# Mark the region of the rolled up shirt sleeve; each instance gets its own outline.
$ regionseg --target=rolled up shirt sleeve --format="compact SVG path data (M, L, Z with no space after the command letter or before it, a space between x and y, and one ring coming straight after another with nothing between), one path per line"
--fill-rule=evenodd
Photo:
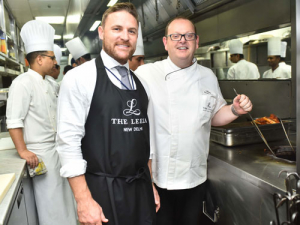
M63 82L62 82L58 99L57 116L57 149L62 166L59 174L63 177L75 177L84 174L86 170L87 162L83 158L81 148L81 141L85 134L85 130L84 128L90 105L90 101L87 99L87 95L85 92L85 88L80 85L81 79L77 74L80 70L76 70L75 73L69 72L64 78Z
M7 102L7 106L6 115L7 119L6 121L8 129L21 128L25 127L24 126L24 120L26 116L29 109L31 97L30 85L27 85L26 82L22 82L22 78L14 81L9 89L9 93Z

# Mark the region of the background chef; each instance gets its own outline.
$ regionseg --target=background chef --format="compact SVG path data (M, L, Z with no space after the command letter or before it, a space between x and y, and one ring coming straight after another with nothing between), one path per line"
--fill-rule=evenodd
M53 52L54 36L55 30L48 24L39 20L34 20L26 23L22 28L20 34L25 45L26 57L30 65L30 69L25 73L20 75L13 81L9 91L9 97L7 101L7 127L20 157L26 160L27 164L32 168L36 167L40 158L44 162L48 172L42 175L33 177L33 182L34 194L37 208L39 223L41 225L51 224L62 225L68 224L72 225L76 225L76 216L74 206L72 193L67 180L59 176L60 163L58 155L55 148L56 124L56 97L52 90L52 86L45 76L52 73L56 63L55 56Z
M244 58L243 51L243 44L239 39L235 39L230 41L229 46L230 58L231 62L235 63L237 63L229 68L227 75L227 79L256 79L260 78L260 74L259 73L258 68L254 63L246 61Z
M59 90L59 83L55 81L58 77L60 73L60 64L62 53L60 47L58 45L54 44L54 56L55 54L57 65L56 63L53 69L52 68L52 73L46 76L45 78L49 80L49 81L52 85L53 86L53 90L56 96L58 96Z
M75 61L78 66L90 60L91 60L91 56L89 52L87 50L83 43L79 37L77 37L69 41L65 44L69 51L73 57Z
M132 57L128 59L130 60L128 61L129 65L129 68L133 71L134 71L140 66L144 64L144 60L145 58L144 53L143 38L142 34L141 23L139 23L139 27L138 36L137 42L136 49Z
M279 37L273 37L268 40L268 62L271 69L268 70L264 72L263 77L264 78L287 78L285 79L291 78L291 73L290 73L283 68L278 66L280 65L279 64L281 56L281 41Z
M281 42L281 54L280 58L279 67L283 68L286 72L290 74L290 78L291 76L291 65L286 64L285 60L286 56L287 42Z

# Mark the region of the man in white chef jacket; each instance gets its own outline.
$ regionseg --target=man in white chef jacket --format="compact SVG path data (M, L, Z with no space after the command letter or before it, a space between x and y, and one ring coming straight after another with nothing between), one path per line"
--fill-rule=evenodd
M54 29L48 24L41 21L34 20L26 23L22 28L20 34L25 45L26 57L30 65L30 69L25 73L20 75L13 81L9 91L9 97L7 101L7 127L18 152L21 158L25 159L27 164L32 168L36 167L39 163L39 159L43 160L48 172L42 175L36 176L32 178L36 205L38 214L39 224L43 225L56 224L54 225L76 224L76 212L74 208L73 197L68 181L59 175L60 163L59 158L55 148L56 124L56 110L57 98L53 92L50 82L44 77L48 74L51 74L57 62L53 51Z
M257 67L254 63L246 61L244 58L243 51L243 44L239 39L235 39L230 41L229 46L230 58L231 62L235 63L237 63L229 68L227 75L227 79L233 80L238 79L256 79L260 78L260 75Z
M91 60L91 58L90 54L87 50L83 43L79 37L77 37L73 39L67 42L66 41L66 46L71 54L72 54L73 58L74 58L77 65L80 65L90 60Z
M165 60L140 66L136 71L147 92L149 100L148 114L150 123L150 141L152 161L152 171L153 181L159 194L161 202L161 207L157 214L158 225L192 225L199 224L202 202L205 192L205 182L207 178L207 159L209 151L209 138L211 126L219 126L227 124L236 119L240 115L245 114L252 109L252 104L248 97L242 94L234 98L232 105L227 105L220 91L216 76L211 70L198 64L194 54L198 47L199 37L196 32L196 28L190 20L181 17L177 17L168 23L163 41L164 45L169 57Z
M58 96L59 90L59 84L56 80L58 77L60 73L60 64L62 53L60 47L58 45L54 44L53 51L54 49L54 54L56 58L57 63L53 69L52 68L52 73L48 75L46 75L46 79L50 80L49 81L52 85L54 94L57 96Z
M275 78L282 79L280 78L287 79L291 78L291 73L290 73L283 68L279 66L279 64L281 56L281 41L279 37L273 37L268 40L268 62L271 69L268 70L264 72L263 77L264 78Z
M128 61L129 65L129 68L133 71L134 71L140 66L144 64L144 60L145 58L144 53L143 38L142 34L141 23L139 23L139 29L137 42L136 49L132 57L128 59L130 60Z
M291 65L286 64L285 59L286 58L286 54L287 42L281 42L281 55L279 65L279 67L283 68L286 72L290 74L290 78L291 76Z

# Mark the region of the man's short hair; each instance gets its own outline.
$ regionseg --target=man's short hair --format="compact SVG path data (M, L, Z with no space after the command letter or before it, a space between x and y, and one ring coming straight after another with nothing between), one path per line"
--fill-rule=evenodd
M35 59L36 59L38 55L45 54L47 54L47 51L34 51L36 52L32 52L28 54L26 54L26 58L29 64L29 65L33 64Z
M102 27L106 26L105 25L106 19L107 18L109 14L120 11L125 11L131 14L137 21L137 23L139 22L138 19L138 14L135 7L132 3L126 2L124 3L118 3L107 9L104 13L102 17Z
M65 74L70 70L74 68L70 65L68 65L64 67L63 73Z
M82 56L81 57L88 61L91 60L91 56L89 52L88 54L86 54Z
M195 24L189 19L183 16L178 16L174 18L169 21L165 29L165 36L169 35L168 34L168 30L169 26L173 21L181 19L190 21L194 28L195 33L197 34L197 30Z

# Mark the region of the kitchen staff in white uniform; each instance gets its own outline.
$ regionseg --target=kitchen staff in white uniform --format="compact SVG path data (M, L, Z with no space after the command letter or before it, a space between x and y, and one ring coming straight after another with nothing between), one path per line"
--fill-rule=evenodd
M289 65L285 63L286 54L287 42L281 42L281 56L279 64L279 67L284 68L282 69L286 70L287 73L290 73L290 78L291 76L291 65Z
M191 225L199 224L199 217L201 210L202 202L205 192L205 185L203 185L207 178L207 160L209 149L209 138L211 125L220 126L231 122L241 114L245 114L252 109L252 103L246 95L240 95L235 98L232 105L227 105L221 94L216 77L211 70L198 64L194 56L199 40L195 26L187 19L180 17L170 21L166 28L166 35L163 39L164 46L170 56L165 60L140 66L135 72L142 82L147 92L149 100L148 115L150 123L150 143L152 159L152 169L153 181L157 186L161 202L161 207L157 214L158 225L174 225L178 224Z
M32 169L38 165L38 158L42 159L48 171L46 174L33 177L33 186L39 221L39 225L47 225L51 224L60 225L76 225L76 216L72 193L67 180L59 175L60 163L59 158L55 147L56 125L56 104L57 99L52 90L52 86L45 77L47 74L51 74L53 69L56 64L55 56L53 52L54 29L48 24L41 21L34 20L26 23L22 28L20 34L25 45L26 57L30 65L30 69L25 73L20 75L13 81L9 91L9 97L7 101L7 127L20 157L26 160L27 163Z
M53 89L55 95L58 96L59 90L59 83L55 81L58 77L60 73L60 64L62 53L60 47L58 45L54 44L54 54L56 58L57 63L53 69L51 74L50 75L46 75L46 80L47 78L52 85Z
M75 60L77 65L80 65L90 60L91 60L91 58L90 54L87 50L83 43L79 37L77 37L73 39L67 42L66 41L66 46L71 54Z
M281 54L281 41L279 37L273 37L268 40L268 62L271 69L268 70L264 72L263 77L264 78L287 78L285 79L291 78L291 74L281 67L279 67L280 58Z
M144 64L144 58L145 60L144 51L143 38L142 34L141 23L139 23L138 37L137 42L136 49L132 57L128 59L130 60L128 61L129 65L129 68L133 71L134 71L140 66Z
M227 79L256 79L260 78L260 75L257 67L254 63L246 61L244 58L243 51L243 43L238 39L234 39L236 40L231 40L229 44L230 59L233 63L237 63L229 68L227 75Z

